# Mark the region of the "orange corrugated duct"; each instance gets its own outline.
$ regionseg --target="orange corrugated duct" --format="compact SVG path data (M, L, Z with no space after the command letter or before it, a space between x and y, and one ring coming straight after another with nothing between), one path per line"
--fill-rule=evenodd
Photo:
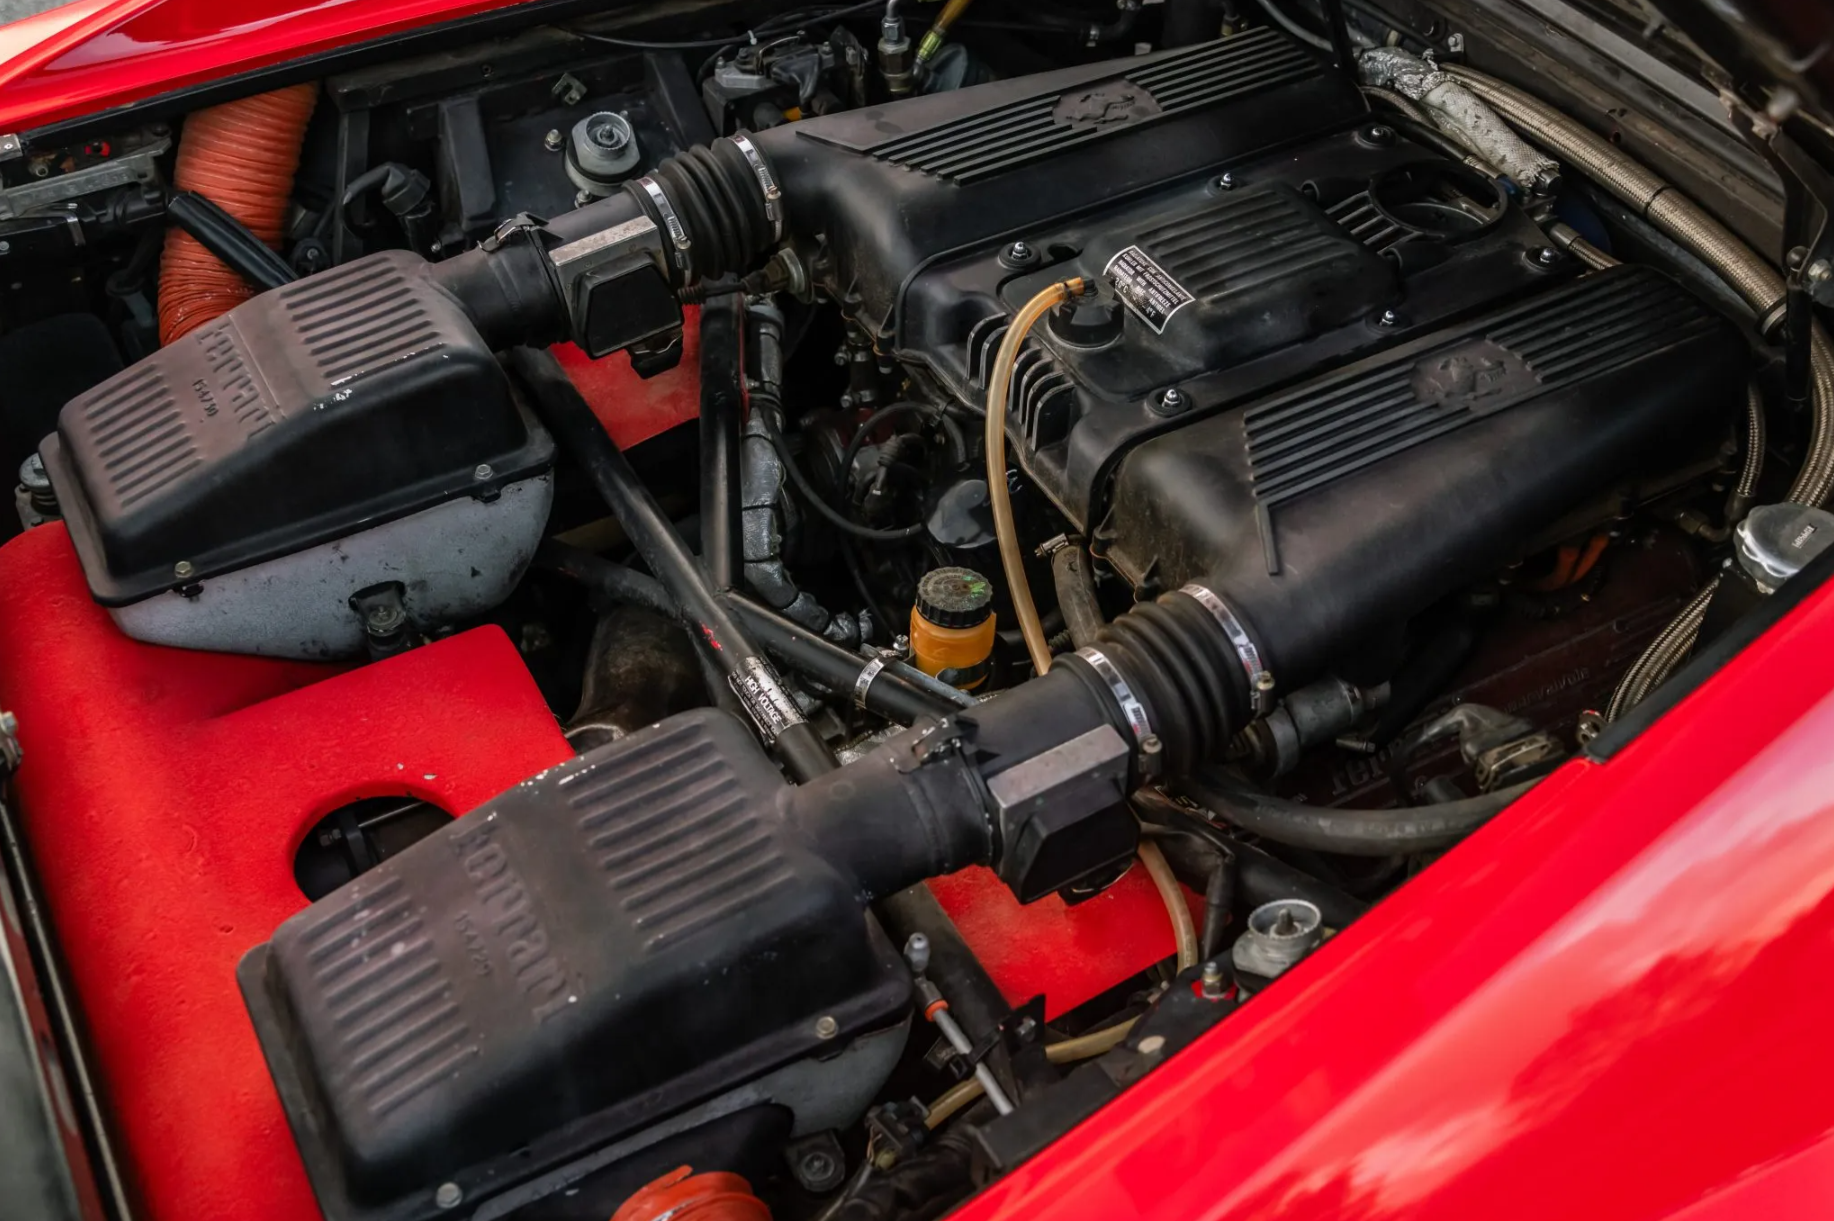
M650 1183L635 1194L613 1215L613 1221L771 1221L768 1207L752 1193L748 1182L739 1175L722 1172L694 1174L689 1167L683 1166Z
M277 247L282 236L305 129L317 99L317 84L303 84L201 110L187 117L180 141L174 178L177 189L200 193L233 215L270 246ZM174 227L167 234L161 266L159 293L160 339L166 345L247 299L255 290L187 234Z

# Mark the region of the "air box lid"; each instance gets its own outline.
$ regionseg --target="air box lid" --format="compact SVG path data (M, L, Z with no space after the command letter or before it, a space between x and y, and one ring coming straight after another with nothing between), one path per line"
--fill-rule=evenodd
M406 252L384 252L258 296L68 403L42 452L93 595L114 607L334 539L464 495L486 496L552 466L553 442L512 395L508 379L456 301L427 279L425 262Z

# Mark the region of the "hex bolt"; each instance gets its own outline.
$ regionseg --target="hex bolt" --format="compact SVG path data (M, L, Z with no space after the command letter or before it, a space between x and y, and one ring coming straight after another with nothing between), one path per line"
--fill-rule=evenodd
M486 481L492 478L495 474L494 469L489 463L478 464L474 469L473 474L474 480L479 481Z
M1377 146L1387 146L1393 144L1395 138L1395 132L1392 128L1382 124L1376 124L1363 129L1362 136L1366 143Z
M1037 250L1024 240L1019 240L1011 243L1001 254L1000 261L1007 268L1013 270L1023 270L1034 266L1041 260Z
M455 1183L448 1181L441 1184L436 1190L434 1198L435 1203L440 1209L447 1210L457 1207L463 1200L464 1196L462 1189Z
M1235 175L1231 172L1226 172L1219 177L1216 181L1216 185L1219 189L1227 191L1232 190L1238 185L1238 181Z
M1540 248L1535 251L1534 258L1537 264L1544 267L1550 267L1559 263L1561 256L1555 248L1549 246Z
M1447 52L1455 55L1462 54L1465 49L1465 36L1461 33L1452 33L1445 39L1445 47Z
M10 242L2 240L0 240L0 255L4 255L9 254L11 249Z
M824 1040L831 1040L837 1036L840 1028L837 1020L832 1015L824 1015L815 1022L815 1033L818 1038Z
M1834 267L1826 259L1814 261L1807 269L1806 276L1811 283L1819 285L1827 282L1834 277Z
M1382 311L1377 319L1377 324L1385 328L1392 328L1400 324L1401 318L1398 312L1392 308L1387 308Z
M186 579L191 577L195 571L194 565L190 561L180 560L173 567L174 576L180 579Z
M560 152L564 146L565 138L560 129L550 129L543 138L543 147L550 152Z
M1157 414L1164 416L1178 415L1189 409L1191 403L1188 395L1177 387L1171 387L1162 392L1151 404L1152 410Z
M1215 960L1210 960L1202 964L1200 980L1201 994L1207 999L1215 1000L1222 999L1226 992L1227 981L1221 963Z
M796 1177L806 1190L818 1191L831 1186L841 1168L830 1151L820 1146L810 1146L799 1155L795 1168Z

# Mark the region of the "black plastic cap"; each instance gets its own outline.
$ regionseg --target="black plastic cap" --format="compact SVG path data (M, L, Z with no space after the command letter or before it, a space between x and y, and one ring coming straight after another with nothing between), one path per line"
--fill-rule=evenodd
M986 621L992 612L992 585L985 577L971 569L960 567L943 567L928 572L919 580L916 597L916 610L921 617L938 627L963 629L974 627Z

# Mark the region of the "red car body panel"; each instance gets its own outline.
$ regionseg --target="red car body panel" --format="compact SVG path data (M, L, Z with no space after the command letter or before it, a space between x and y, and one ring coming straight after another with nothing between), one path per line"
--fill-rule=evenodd
M15 132L87 115L158 95L436 23L508 7L499 0L287 0L79 0L74 15L56 10L42 18L41 38L0 63L0 132ZM0 40L0 53L11 48Z
M1595 1218L1614 1221L1824 1217L1834 1196L1834 1043L1823 1020L1834 963L1834 592L1824 586L1608 763L1571 763L1200 1041L961 1210L969 1221L1165 1219ZM28 130L194 84L500 6L457 0L300 4L299 0L83 0L0 35L0 131ZM166 1132L174 1168L259 1180L262 1159L231 1143L227 1116L198 1113ZM295 1215L296 1193L281 1203L197 1198L180 1216ZM168 1060L208 1087L212 1067L172 1032L166 1044L144 1039L149 1065ZM33 615L100 615L75 587L32 607ZM101 978L84 989L91 1025L128 1022L133 1000L124 991L116 1013L95 1008ZM178 1187L179 1173L141 1164L142 1188ZM78 880L109 871L101 854L64 864ZM273 1098L250 1101L268 1117L263 1140L282 1139ZM301 1187L289 1150L268 1153L285 1164L281 1187ZM99 846L116 834L101 810L90 812ZM26 739L36 761L57 757L55 741ZM31 809L31 784L22 773L29 827L57 815ZM109 1071L111 1093L151 1087ZM493 728L490 763L515 764ZM478 775L459 803L500 784ZM515 658L499 643L478 643L498 663ZM208 958L226 971L228 931ZM24 692L9 676L0 698L17 705ZM251 944L268 930L242 928L233 937ZM560 746L530 742L531 760ZM91 709L100 725L118 709ZM527 713L529 690L510 699Z

